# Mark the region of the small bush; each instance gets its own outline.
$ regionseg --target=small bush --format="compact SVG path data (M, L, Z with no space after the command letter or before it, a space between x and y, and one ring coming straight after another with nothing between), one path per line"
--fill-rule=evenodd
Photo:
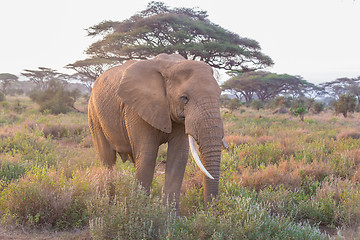
M234 99L229 100L226 106L231 112L240 108L241 104L242 105L240 100L236 98L232 98Z
M325 107L323 103L319 102L315 102L312 107L313 110L315 114L318 114L323 111Z
M44 168L33 168L33 170L17 182L12 183L0 193L0 213L3 214L3 223L12 225L17 224L29 227L41 228L48 227L60 230L78 228L88 225L89 216L87 209L87 200L91 195L95 194L96 190L103 191L106 187L106 181L109 175L106 171L81 171L74 172L72 178L68 178L62 173L55 170L48 171ZM101 173L101 177L97 174Z
M342 94L344 95L340 95L339 100L334 102L333 104L335 109L335 113L338 114L344 114L342 115L346 118L349 112L353 112L355 111L356 103L356 99L354 95L346 94Z
M253 100L251 103L251 107L254 109L258 110L258 111L265 106L263 105L262 101L257 99L258 100Z
M49 112L53 114L57 114L69 112L73 106L75 97L72 97L72 92L65 90L64 84L59 81L55 80L49 81L47 89L43 91L35 90L30 93L30 98L35 102L40 105L40 112Z

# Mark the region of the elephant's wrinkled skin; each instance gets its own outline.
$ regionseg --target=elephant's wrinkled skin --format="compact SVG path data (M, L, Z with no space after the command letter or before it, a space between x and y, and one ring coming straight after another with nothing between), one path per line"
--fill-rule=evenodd
M164 202L175 201L178 209L180 190L189 153L188 135L192 136L199 145L200 157L201 161L207 170L215 179L203 176L205 201L210 202L213 196L218 195L218 188L222 140L223 136L223 125L219 109L220 88L213 76L213 72L210 66L202 62L187 60L176 54L160 54L155 59L138 61L129 61L122 65L108 70L97 79L94 85L89 102L89 123L95 147L102 162L111 168L115 165L117 151L124 162L129 158L135 163L135 178L149 191L152 183L158 148L162 144L168 142L168 148L165 173Z

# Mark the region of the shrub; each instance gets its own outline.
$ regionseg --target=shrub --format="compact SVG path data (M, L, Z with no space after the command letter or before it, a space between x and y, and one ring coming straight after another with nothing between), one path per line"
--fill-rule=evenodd
M73 106L74 102L74 98L71 96L71 92L66 90L64 86L60 81L56 80L51 80L48 84L48 88L43 91L35 90L30 93L30 98L35 102L40 105L40 111L43 112L49 111L49 112L54 114L65 113L71 110Z
M87 191L89 183L84 182L78 178L66 179L64 175L52 171L48 173L41 168L37 168L30 173L18 182L11 183L0 195L0 211L4 215L3 220L9 224L21 224L30 227L44 227L49 226L60 230L79 227L87 225L88 219L86 210L85 199L82 195Z
M87 209L87 202L90 196L95 196L95 193L104 194L109 185L108 185L110 177L109 171L103 168L93 168L83 171L77 171L73 173L71 178L66 177L62 171L48 170L46 168L38 167L29 172L25 177L20 179L16 182L13 182L0 193L0 212L3 216L2 219L4 223L11 225L18 224L24 226L35 228L41 228L48 227L59 230L78 228L88 225L89 217L89 213Z
M344 95L340 95L339 100L334 102L333 104L335 109L335 113L338 114L343 114L346 119L348 112L354 112L355 110L356 104L356 100L355 96L348 94L342 94Z
M324 104L320 102L316 102L313 104L313 108L312 108L314 112L314 113L318 114L323 111L325 106L324 105Z
M27 169L27 168L26 164L19 162L14 161L14 162L7 161L3 161L1 162L0 163L0 180L4 181L3 182L3 187L8 184L13 180L17 179L24 175Z
M300 120L303 121L304 121L304 116L306 112L306 108L304 106L300 106L302 107L299 107L294 110L291 107L290 111L294 113L293 114L296 116L299 116Z
M253 100L251 103L251 107L257 110L259 110L264 107L262 101L257 99L258 100Z
M235 98L231 99L229 102L228 100L227 109L228 107L231 112L238 109L238 107L239 109L241 105L241 101L239 99Z

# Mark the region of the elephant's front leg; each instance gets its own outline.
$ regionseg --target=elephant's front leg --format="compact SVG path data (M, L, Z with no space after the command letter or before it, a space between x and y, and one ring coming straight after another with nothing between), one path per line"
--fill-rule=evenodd
M175 202L176 212L179 215L179 204L180 192L185 170L188 157L189 147L188 143L188 139L184 131L184 125L179 125L173 130L173 134L168 143L168 148L166 166L165 174L164 199L164 203L170 203Z
M135 179L140 182L140 183L144 188L147 193L149 193L151 188L154 174L158 149L159 144L149 143L144 143L139 146L141 146L141 150L137 151L135 156Z
M152 183L158 150L160 143L160 131L154 128L138 116L135 112L130 109L126 113L126 119L125 117L126 126L134 160L135 166L135 178L143 187L149 194Z

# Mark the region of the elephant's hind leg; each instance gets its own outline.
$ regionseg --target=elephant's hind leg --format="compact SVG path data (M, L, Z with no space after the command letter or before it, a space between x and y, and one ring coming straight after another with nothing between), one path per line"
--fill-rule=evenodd
M89 118L89 123L95 148L101 161L106 167L111 168L115 165L116 159L116 152L106 138L101 127L99 123L94 122L92 118Z

